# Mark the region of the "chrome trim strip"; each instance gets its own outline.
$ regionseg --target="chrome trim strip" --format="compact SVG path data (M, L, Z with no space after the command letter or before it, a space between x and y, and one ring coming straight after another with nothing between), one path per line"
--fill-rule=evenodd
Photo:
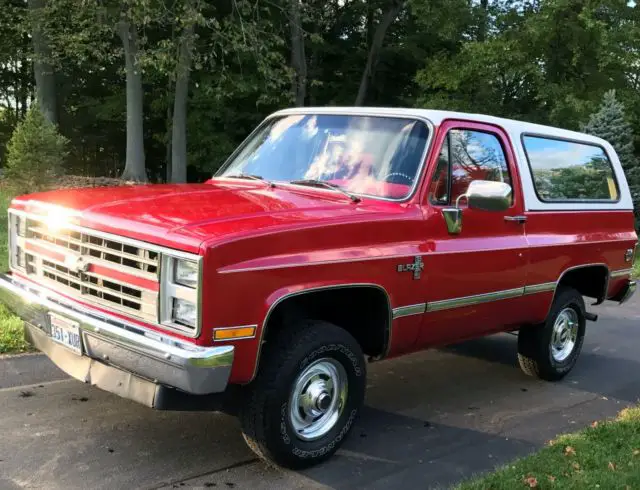
M532 285L525 286L524 291L524 295L534 294L544 292L554 291L556 287L556 281Z
M417 192L419 186L423 179L423 174L426 168L426 163L432 143L434 139L435 128L433 122L425 116L415 114L389 113L381 114L371 110L363 109L356 109L352 111L345 111L338 108L291 108L278 111L267 116L240 144L221 166L211 178L225 178L221 175L252 139L255 134L272 119L276 118L302 114L307 115L329 115L350 116L371 117L405 119L419 121L425 124L428 130L428 135L424 150L421 157L420 165L416 172L414 181L409 193L404 197L399 199L395 199L365 194L352 193L358 196L384 201L397 202L406 202L412 199Z
M407 316L422 314L424 314L426 310L426 303L420 303L418 304L411 305L394 308L392 312L392 317L395 321L395 319Z
M393 308L393 319L430 312L469 306L477 304L522 296L527 295L554 291L556 286L556 282L544 283L506 290L498 291L476 295L436 301L428 303L421 303Z
M457 298L436 301L428 303L427 304L426 312L432 312L455 308L471 306L483 303L523 296L525 287L517 288L481 294Z
M630 269L625 269L612 271L610 272L610 276L611 278L615 278L627 276L631 274L633 270L634 269L628 268Z
M385 288L377 284L369 283L351 283L349 284L343 284L310 288L292 292L284 295L273 302L270 306L261 324L261 330L259 338L258 349L253 374L250 381L256 378L260 360L262 347L264 343L264 338L269 322L270 316L278 305L287 299L297 296L310 293L329 290L338 289L364 287L372 288L380 291L385 295L388 312L388 316L386 330L386 344L384 347L384 352L377 359L382 359L387 355L391 346L392 326L392 312L390 298L388 293Z

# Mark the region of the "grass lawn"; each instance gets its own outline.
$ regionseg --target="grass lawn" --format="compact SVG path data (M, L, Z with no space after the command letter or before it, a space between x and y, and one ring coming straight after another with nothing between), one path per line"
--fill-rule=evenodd
M634 263L632 276L636 279L640 279L640 256L636 257L636 258Z
M30 346L24 339L22 321L8 311L4 306L0 304L0 354L24 352L30 350ZM10 197L0 188L0 271L6 271L8 268L8 262L7 221L6 210L10 201Z
M640 407L624 409L615 420L597 423L580 432L562 436L551 442L549 446L530 456L514 462L486 476L459 485L455 490L509 490L521 488L562 489L640 489Z

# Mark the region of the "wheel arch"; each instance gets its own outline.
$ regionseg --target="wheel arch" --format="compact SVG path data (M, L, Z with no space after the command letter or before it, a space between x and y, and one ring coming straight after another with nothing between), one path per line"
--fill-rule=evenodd
M557 280L549 310L555 299L561 286L567 286L572 287L578 291L581 295L596 299L596 305L603 303L607 296L610 274L609 266L605 263L591 263L573 266L566 269L562 272Z
M293 291L288 288L284 291L276 291L267 300L268 308L261 325L255 365L252 380L256 377L262 356L262 351L268 335L276 327L273 323L278 317L279 308L283 308L292 302L302 299L308 301L313 298L318 298L321 294L334 293L344 296L350 290L366 291L370 294L378 295L382 315L379 327L382 334L382 342L379 348L379 353L372 357L381 358L387 356L391 343L392 322L393 318L390 295L384 287L375 283L340 283L336 284L317 286L309 286ZM347 326L336 323L339 327L343 328L353 334ZM362 345L361 338L355 335L357 341Z

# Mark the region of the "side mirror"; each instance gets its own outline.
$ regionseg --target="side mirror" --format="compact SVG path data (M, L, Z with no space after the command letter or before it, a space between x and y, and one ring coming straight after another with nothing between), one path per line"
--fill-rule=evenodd
M468 208L490 211L503 211L510 207L512 199L512 189L510 185L502 182L475 180L470 183L466 193L458 197L454 208L444 208L442 211L449 234L460 234L462 227L462 210L459 206L459 202L462 198L466 198L468 203Z
M467 200L469 208L490 211L503 211L510 207L512 200L512 189L510 185L502 182L475 180L470 183L465 196ZM458 202L455 206L458 207Z

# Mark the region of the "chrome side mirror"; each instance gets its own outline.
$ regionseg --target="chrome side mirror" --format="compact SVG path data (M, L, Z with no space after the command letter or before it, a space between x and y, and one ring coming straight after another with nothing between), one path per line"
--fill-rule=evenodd
M442 211L449 234L460 234L462 227L462 210L459 206L459 203L462 198L466 198L468 203L468 208L490 211L503 211L510 207L512 199L512 189L510 185L502 182L475 180L470 183L466 193L458 197L454 208L444 208Z
M469 208L490 211L503 211L510 207L512 200L512 189L510 185L502 182L475 180L470 183L465 196L467 200Z

